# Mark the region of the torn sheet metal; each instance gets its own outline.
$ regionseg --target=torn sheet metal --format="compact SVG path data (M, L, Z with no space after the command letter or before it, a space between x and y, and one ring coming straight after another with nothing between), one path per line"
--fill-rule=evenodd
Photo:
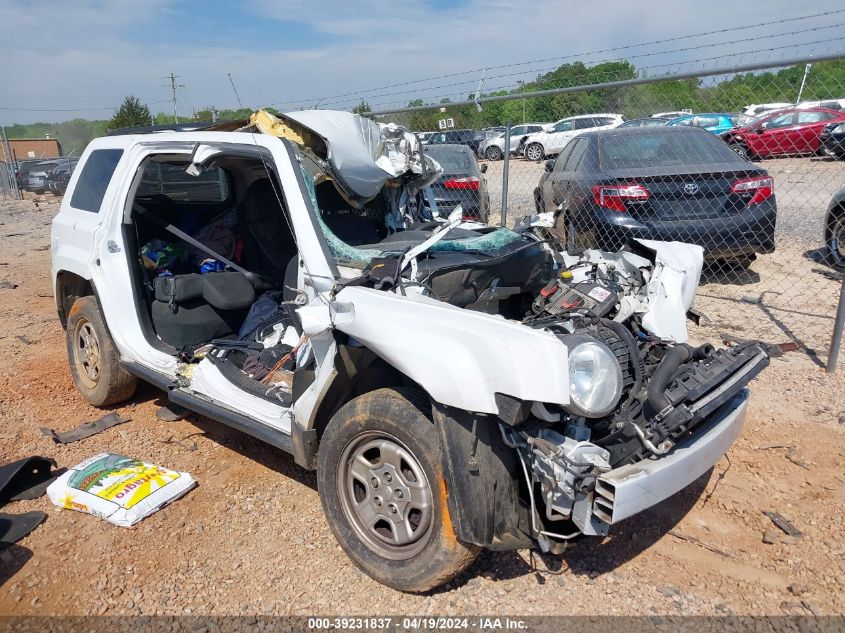
M703 265L703 249L699 246L677 242L664 242L637 239L647 257L628 251L610 252L588 249L580 257L561 252L565 267L572 273L574 283L585 281L592 275L595 267L606 278L613 278L623 291L619 311L613 319L622 323L634 314L641 314L643 328L653 335L680 343L688 341L687 320L686 314L693 304Z
M304 110L281 114L277 117L266 111L258 111L252 115L250 121L263 133L289 139L310 150L317 159L324 161L328 174L348 201L359 208L375 197L390 180L401 179L411 195L436 179L441 171L437 163L423 154L422 147L415 135L402 126L377 123L365 117L345 111L317 110Z

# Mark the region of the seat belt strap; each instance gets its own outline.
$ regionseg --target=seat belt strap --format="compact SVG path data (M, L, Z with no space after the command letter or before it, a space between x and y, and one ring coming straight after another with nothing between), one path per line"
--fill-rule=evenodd
M227 266L238 272L249 275L247 270L211 249L177 227L158 218L136 203L132 209L160 227L215 259L222 262Z

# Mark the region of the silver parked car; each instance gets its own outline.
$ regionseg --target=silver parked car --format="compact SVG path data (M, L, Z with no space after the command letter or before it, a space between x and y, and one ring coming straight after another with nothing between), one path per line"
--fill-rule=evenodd
M29 173L27 184L27 189L32 192L39 193L48 189L48 180L47 176L48 172L58 166L63 161L58 160L52 160L42 161L34 166Z
M478 156L490 160L500 160L504 157L505 137L505 132L504 130L483 140L479 145L478 152ZM537 132L542 132L548 124L542 123L529 123L511 127L510 140L510 153L516 153L522 145L529 134Z

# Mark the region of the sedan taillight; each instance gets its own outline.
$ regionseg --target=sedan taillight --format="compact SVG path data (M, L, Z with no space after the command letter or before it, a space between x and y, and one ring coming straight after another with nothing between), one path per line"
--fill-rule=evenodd
M642 202L646 200L650 197L649 191L643 186L636 184L627 184L623 185L597 185L592 187L593 198L595 203L602 207L613 211L622 212L627 211L626 202Z
M773 178L769 176L764 177L749 178L736 181L733 185L731 191L745 197L751 196L747 203L749 206L761 203L773 195Z
M443 186L448 189L454 189L475 190L479 189L480 183L480 178L469 176L465 177L448 179L443 182Z

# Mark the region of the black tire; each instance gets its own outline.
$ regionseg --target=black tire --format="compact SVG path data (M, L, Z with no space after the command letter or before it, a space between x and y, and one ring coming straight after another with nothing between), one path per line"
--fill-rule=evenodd
M751 160L750 154L746 146L741 143L730 143L729 146L731 150L741 157L747 160Z
M535 211L539 214L545 212L545 202L540 187L536 187L534 190L534 199Z
M826 229L826 244L832 261L835 266L845 268L845 208L840 208L838 212L831 213L828 220Z
M104 407L122 402L130 398L136 390L138 379L121 368L119 362L119 355L105 325L94 297L84 296L75 300L68 314L66 330L66 344L69 364L74 383L82 395L93 406Z
M430 405L426 399L406 390L380 389L355 398L345 405L332 417L320 441L317 478L321 502L332 532L345 552L360 569L380 583L404 592L424 592L445 583L466 568L478 554L481 548L458 541L452 525L446 501L448 489L443 467L443 456L430 415ZM429 503L430 511L416 509L415 503ZM411 542L396 544L403 538ZM407 495L407 503L401 501Z
M527 144L525 148L525 158L532 161L538 161L543 159L546 157L544 149L541 144L536 142L532 142Z
M503 151L496 146L489 146L485 151L485 158L492 161L497 161L503 158Z

